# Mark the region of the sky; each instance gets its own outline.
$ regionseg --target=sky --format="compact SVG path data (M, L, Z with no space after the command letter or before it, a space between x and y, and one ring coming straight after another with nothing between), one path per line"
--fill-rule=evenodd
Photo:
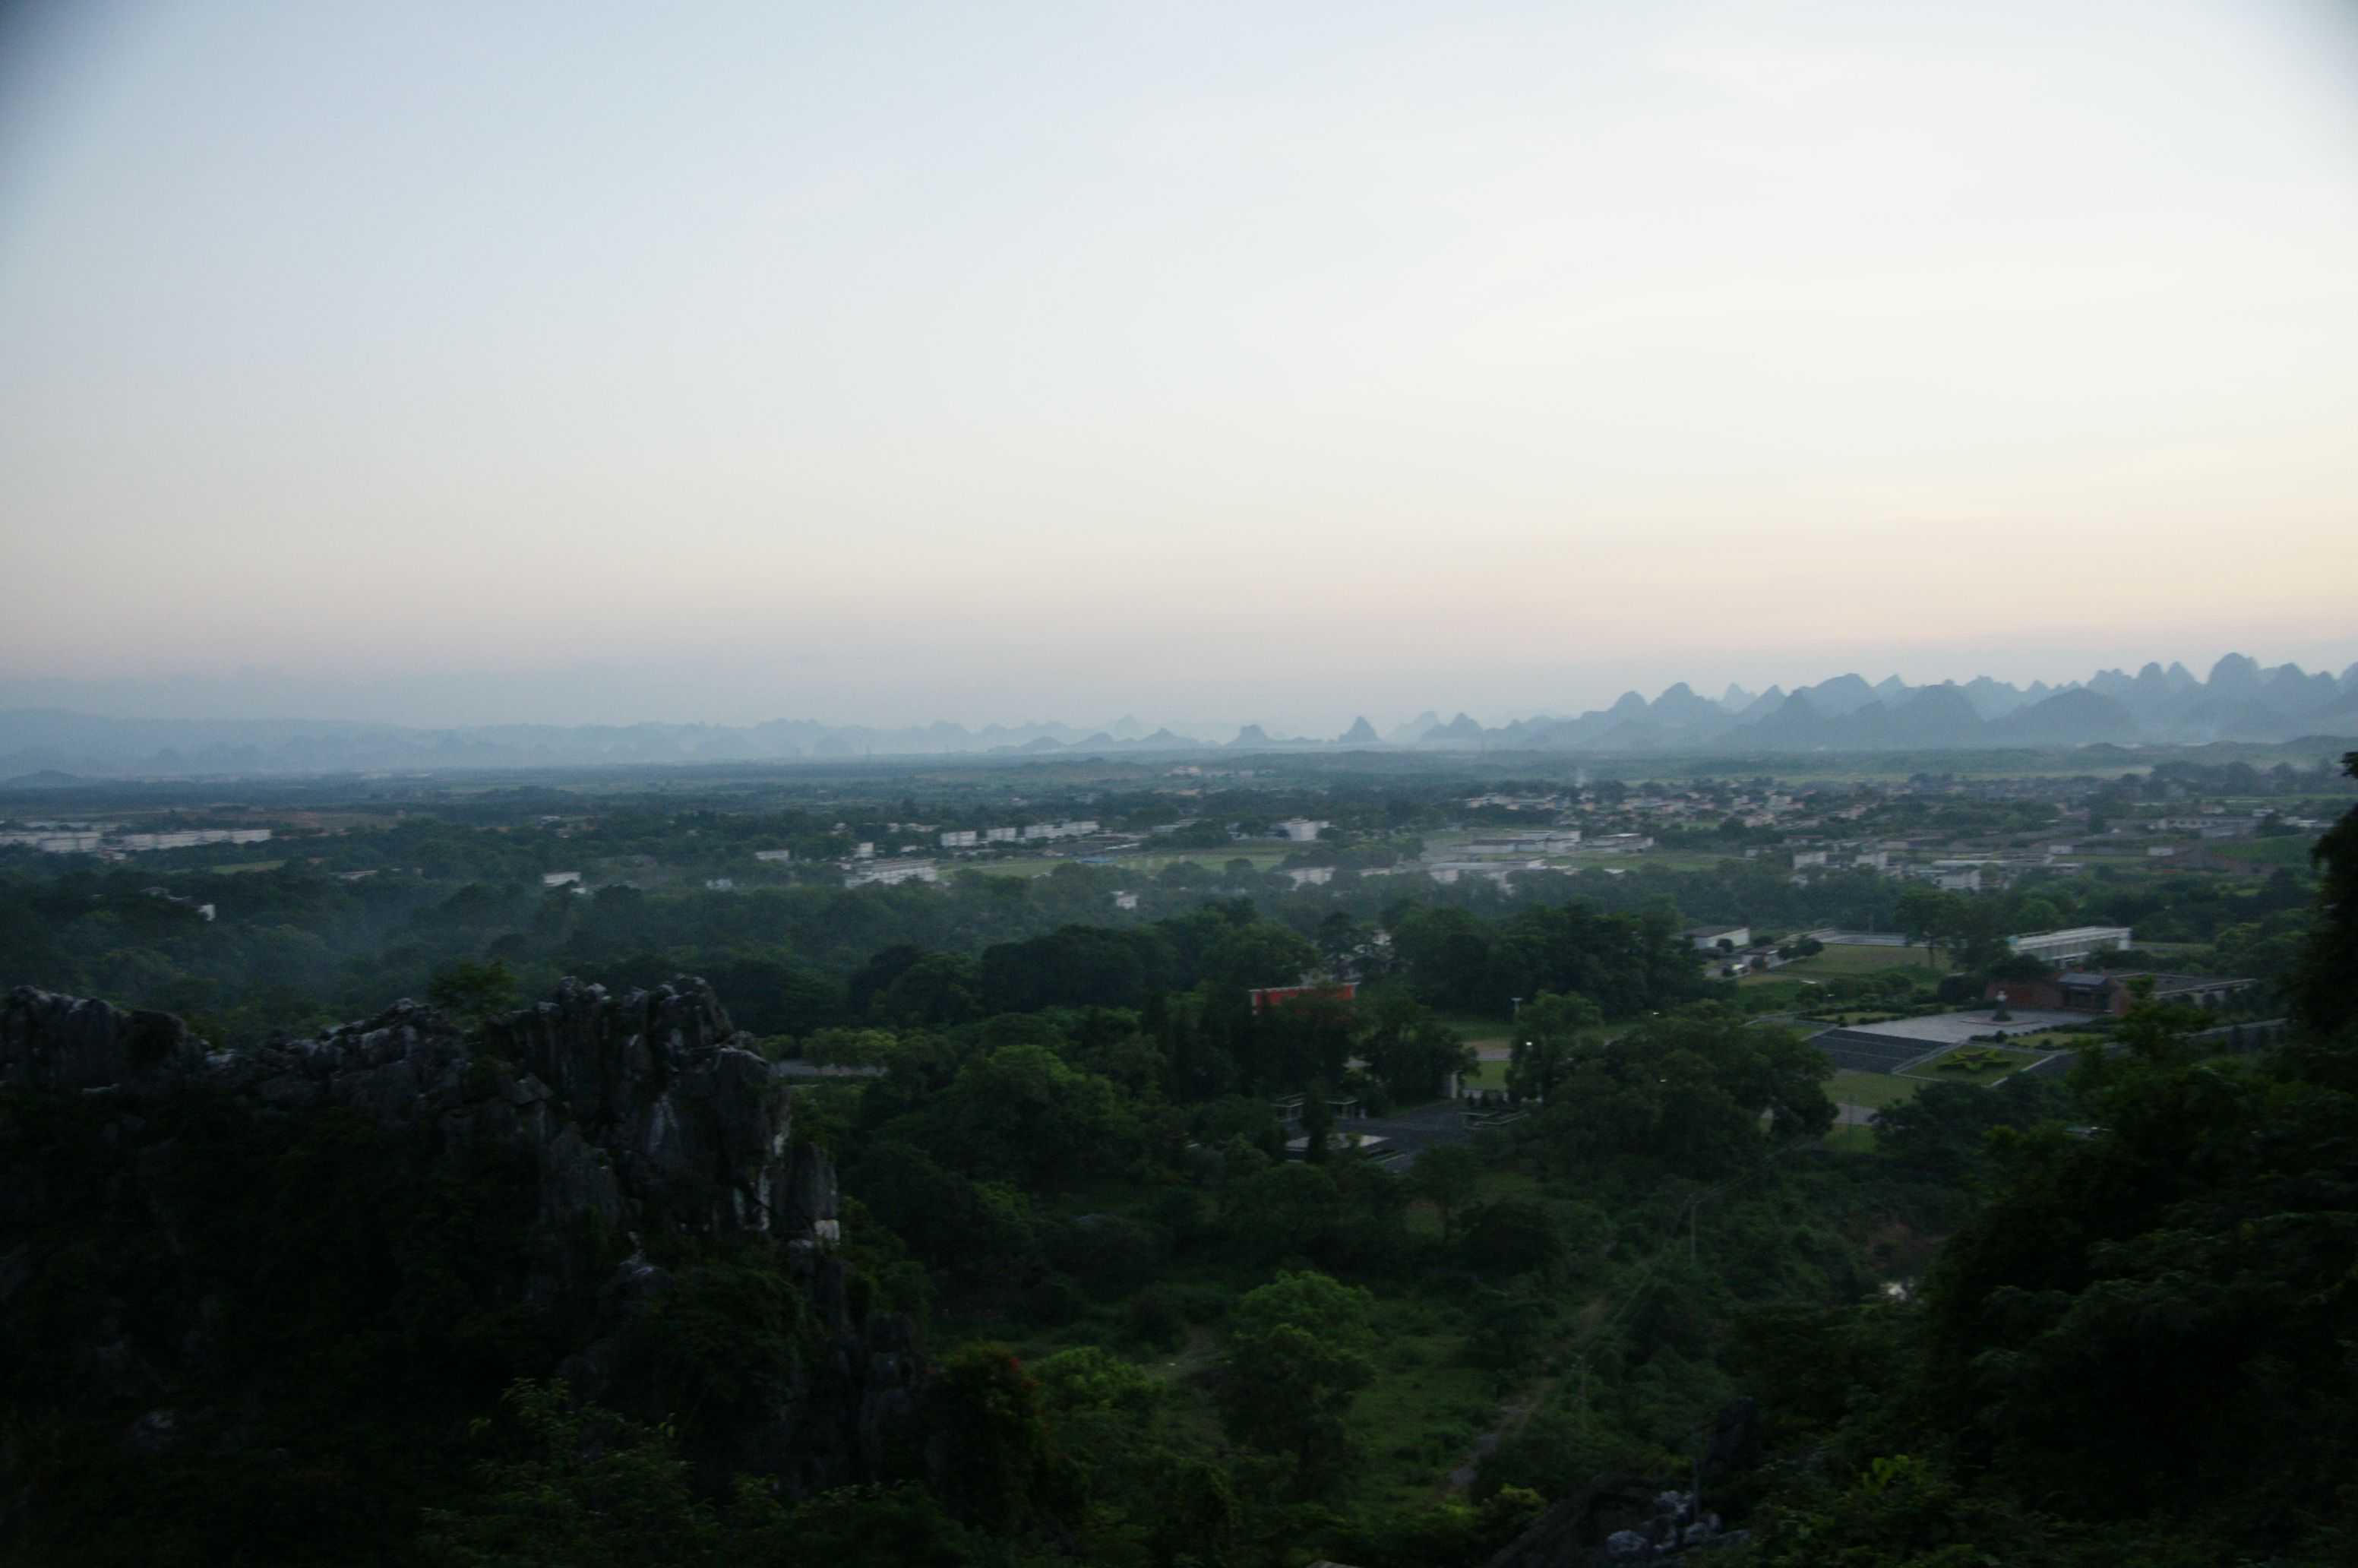
M2322 0L1456 4L796 5L97 0L17 8L0 39L0 697L124 713L457 722L1250 720L1308 734L1419 712L1579 712L1633 687L1803 684L1836 674L2051 681L2234 651L2340 670L2358 648L2358 8Z

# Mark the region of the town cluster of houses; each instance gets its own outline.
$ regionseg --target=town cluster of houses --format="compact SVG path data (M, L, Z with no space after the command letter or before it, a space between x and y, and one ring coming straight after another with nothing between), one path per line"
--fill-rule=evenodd
M123 833L115 824L93 823L86 824L33 824L23 829L0 831L0 845L32 848L46 853L92 853L105 859L116 859L127 854L225 844L243 845L267 842L274 837L272 828L207 828L144 833Z

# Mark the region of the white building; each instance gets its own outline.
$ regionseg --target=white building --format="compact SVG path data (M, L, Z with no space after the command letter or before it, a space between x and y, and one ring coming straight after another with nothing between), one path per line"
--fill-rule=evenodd
M1014 827L992 827L982 830L983 843L1011 843L1019 840L1020 830Z
M734 891L735 884L732 879L723 877L706 880L704 886L710 891Z
M1651 849L1655 841L1649 836L1633 833L1601 835L1584 841L1575 847L1583 853L1634 853Z
M1272 836L1282 837L1293 841L1314 841L1322 830L1331 826L1328 821L1294 817L1277 823L1271 830Z
M778 849L755 851L756 861L780 863L787 863L792 861L793 854L790 849Z
M47 853L95 852L101 846L103 835L95 831L13 831L0 835L0 844L33 848Z
M273 830L266 828L249 829L196 829L169 832L123 835L114 840L114 847L132 852L171 849L219 844L244 845L270 841Z
M2010 936L2007 940L2010 950L2053 963L2082 958L2098 952L2125 950L2133 945L2132 927L2084 926Z
M553 871L542 873L541 883L545 889L554 889L570 884L579 884L582 881L582 873L576 871Z
M1466 842L1461 852L1468 858L1481 859L1498 856L1540 856L1570 853L1580 848L1582 838L1581 831L1567 829L1557 831L1537 831L1476 838Z
M872 860L846 874L844 886L853 888L872 883L894 885L913 881L938 884L939 877L936 863L929 860L908 859Z
M979 840L978 831L969 829L946 831L940 834L939 840L944 849L969 849L979 847Z
M1688 940L1696 950L1706 952L1730 952L1751 946L1752 935L1749 927L1741 925L1721 925L1717 926L1701 926L1686 929L1678 934L1682 939Z
M1813 850L1797 851L1792 854L1791 862L1793 869L1798 870L1809 867L1823 867L1827 864L1828 857L1826 850Z
M1462 876L1471 875L1486 877L1504 887L1509 876L1518 872L1547 871L1543 860L1446 860L1425 863L1422 868L1437 883L1455 884Z
M1021 830L1021 838L1025 841L1052 841L1091 835L1099 831L1099 824L1094 819L1077 819L1054 823L1034 824Z

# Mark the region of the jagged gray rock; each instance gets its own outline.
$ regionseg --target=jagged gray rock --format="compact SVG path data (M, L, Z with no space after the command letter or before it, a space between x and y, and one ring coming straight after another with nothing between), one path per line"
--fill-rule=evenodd
M200 1086L270 1113L339 1105L390 1130L431 1129L452 1152L486 1137L523 1144L541 1168L544 1227L561 1230L588 1215L617 1227L654 1218L716 1236L773 1235L789 1241L832 1241L837 1215L833 1176L819 1151L793 1149L786 1096L750 1038L737 1033L706 982L685 979L619 998L568 979L550 1000L487 1024L471 1038L436 1008L402 1000L372 1019L243 1054L211 1052L173 1015L124 1011L104 1002L16 987L0 1008L0 1087L107 1095L131 1103Z
M568 979L548 1000L466 1032L438 1009L403 1000L373 1018L246 1053L211 1051L176 1017L19 987L0 1000L0 1087L103 1101L122 1109L102 1137L136 1136L141 1108L189 1090L221 1095L261 1121L338 1107L405 1137L425 1160L460 1160L492 1147L524 1155L537 1188L527 1256L514 1260L519 1295L544 1311L587 1301L614 1330L555 1369L591 1399L614 1390L632 1359L631 1338L674 1281L638 1249L615 1267L616 1243L683 1231L719 1240L782 1242L827 1345L823 1367L802 1377L747 1454L795 1495L881 1477L890 1434L921 1417L925 1377L909 1323L886 1312L854 1316L833 1249L838 1238L837 1179L824 1151L794 1141L787 1090L702 979L685 978L619 997ZM80 1353L92 1401L150 1403L124 1440L135 1447L169 1442L175 1373L143 1361L118 1326L132 1304L117 1301L93 1318ZM39 1195L11 1190L38 1177L0 1169L0 1214L31 1206ZM0 1316L30 1263L18 1248L0 1259ZM142 1149L133 1176L149 1180L169 1167L168 1145ZM184 1361L205 1357L202 1324L183 1336Z
M1745 1531L1723 1532L1719 1516L1707 1510L1696 1493L1680 1490L1674 1483L1603 1475L1539 1516L1524 1531L1490 1559L1487 1568L1619 1568L1630 1564L1681 1561L1701 1549L1739 1545L1747 1538Z

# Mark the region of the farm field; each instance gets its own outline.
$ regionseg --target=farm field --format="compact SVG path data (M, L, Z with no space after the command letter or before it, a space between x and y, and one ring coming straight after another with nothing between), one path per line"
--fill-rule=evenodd
M2214 842L2206 846L2220 859L2273 868L2285 867L2301 870L2309 866L2315 836L2304 835L2233 841L2223 845Z

